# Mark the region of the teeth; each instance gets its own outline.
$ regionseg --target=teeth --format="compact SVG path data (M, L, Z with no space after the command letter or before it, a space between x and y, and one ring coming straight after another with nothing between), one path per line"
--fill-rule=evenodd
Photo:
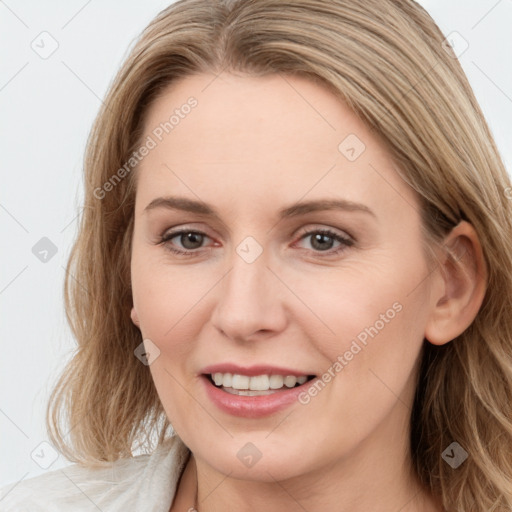
M250 378L249 385L249 389L252 390L262 391L270 389L269 388L269 376L267 375L262 375L260 376L254 376Z
M283 387L284 383L284 377L281 375L272 375L269 380L270 388L273 389L279 389Z
M284 387L291 388L297 384L302 385L307 381L307 375L299 376L265 375L253 376L251 377L237 374L225 373L213 373L211 376L215 384L220 387L229 388L236 390L266 391L280 389ZM249 393L239 393L244 395Z
M249 389L250 380L251 380L248 376L238 375L239 374L234 374L232 378L232 383L231 387L235 389L241 390L245 390Z
M294 387L297 381L296 377L292 376L286 376L284 380L284 384L289 388Z
M232 387L232 374L228 373L227 373L223 375L223 379L222 380L221 385L224 385L226 387ZM220 375L222 375L221 373Z
M297 377L297 381L299 384L300 385L304 384L307 381L308 377L306 376L299 376L301 377Z

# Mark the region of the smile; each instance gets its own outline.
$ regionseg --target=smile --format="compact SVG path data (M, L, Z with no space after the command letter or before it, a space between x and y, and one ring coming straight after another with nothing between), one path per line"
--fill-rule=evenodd
M248 418L261 418L279 412L298 401L298 395L306 390L317 378L313 375L306 376L280 375L270 375L266 374L251 376L216 372L212 374L203 374L199 377L203 383L208 399L221 411L230 415Z
M224 373L217 372L217 373L210 374L210 378L215 385L224 391L241 396L255 396L271 394L283 389L288 389L303 384L315 376L302 375L300 376L289 375L285 376L281 375L272 375L266 374L254 376L250 376L238 374Z

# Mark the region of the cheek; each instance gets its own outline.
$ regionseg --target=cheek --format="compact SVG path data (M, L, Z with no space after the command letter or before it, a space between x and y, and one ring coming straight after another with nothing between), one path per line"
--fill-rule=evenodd
M283 280L294 283L293 292L300 300L291 301L295 308L294 319L300 323L303 330L309 334L309 339L320 341L319 348L331 361L349 349L352 340L357 339L363 344L375 333L374 325L378 332L389 331L390 324L399 324L404 316L402 310L409 299L406 297L408 276L404 273L398 273L388 261L374 262L364 262L360 260L356 262L348 262L338 268L331 268L322 273L316 272L309 275L299 275L286 271Z
M316 348L323 353L324 360L328 361L321 377L326 384L315 396L302 397L306 410L309 406L315 425L309 425L309 431L320 431L333 440L332 449L345 450L347 441L357 436L364 438L391 413L397 403L401 414L407 414L412 406L414 371L422 344L423 334L421 327L424 313L424 304L412 295L408 297L399 284L392 288L384 285L373 286L366 296L348 298L344 293L336 305L326 300L322 304L324 317L337 335L317 336L312 328L308 331L317 344ZM326 408L330 411L328 415L321 415Z
M205 275L203 280L196 269L193 273L182 266L171 266L159 261L151 261L150 256L133 259L132 283L134 303L139 317L141 333L144 339L149 339L159 349L159 355L149 367L154 384L166 414L177 431L194 431L194 425L183 426L183 412L190 403L190 377L193 372L192 364L200 329L206 318L204 296L213 285L211 276Z
M208 292L215 285L215 280L207 270L202 271L191 266L167 265L161 261L152 261L150 257L144 258L134 258L132 265L132 282L134 302L139 318L143 335L151 339L157 344L165 343L166 347L174 344L173 340L181 340L184 344L190 336L190 331L183 327L190 323L190 318L196 317L194 324L198 325L197 316L201 311L201 302Z
M419 284L427 273L420 257L405 260L397 254L368 262L347 263L342 269L330 271L320 275L298 279L290 274L287 282L295 282L294 292L309 306L309 310L293 316L301 325L300 329L315 343L317 351L322 353L326 365L324 372L337 376L343 374L343 378L332 378L333 390L346 386L349 381L352 390L366 400L375 392L389 393L384 382L400 392L413 369L422 345L427 313L427 295L424 284Z

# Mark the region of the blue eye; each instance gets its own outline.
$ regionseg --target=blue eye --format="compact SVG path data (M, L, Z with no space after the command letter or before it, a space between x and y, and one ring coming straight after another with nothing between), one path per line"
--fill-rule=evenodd
M210 238L204 233L197 231L183 229L162 235L160 242L166 249L175 254L187 257L197 255L204 241ZM300 241L311 237L311 244L314 253L329 255L338 254L354 244L354 241L350 238L345 237L329 229L316 229L305 232L300 238ZM170 242L177 237L183 249L177 248ZM333 249L332 244L337 241L340 245Z

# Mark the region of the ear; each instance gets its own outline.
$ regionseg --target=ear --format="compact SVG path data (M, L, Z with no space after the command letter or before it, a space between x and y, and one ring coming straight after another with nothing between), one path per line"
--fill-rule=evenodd
M442 345L447 343L463 333L476 317L484 298L487 285L488 274L480 242L477 233L471 224L462 220L446 237L442 246L439 267L435 271L433 277L435 283L432 287L431 302L431 309L425 329L425 338L434 345Z
M132 307L131 312L131 319L134 324L138 327L140 328L140 324L139 320L135 307Z

